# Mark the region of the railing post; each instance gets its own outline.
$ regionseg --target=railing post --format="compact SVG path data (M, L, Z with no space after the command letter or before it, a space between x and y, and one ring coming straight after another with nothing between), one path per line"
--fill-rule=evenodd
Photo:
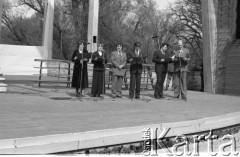
M72 63L68 62L68 74L67 79L68 83L67 81L67 85L70 89L70 82L71 68L71 64Z
M42 62L44 61L40 61L40 66L39 79L39 88L41 86L41 82L42 70Z

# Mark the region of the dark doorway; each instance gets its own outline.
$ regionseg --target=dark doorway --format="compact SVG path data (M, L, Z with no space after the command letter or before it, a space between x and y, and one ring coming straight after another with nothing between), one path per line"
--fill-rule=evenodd
M237 25L236 30L236 39L240 39L240 3L238 0L237 5L237 17L236 24L237 24L236 27Z

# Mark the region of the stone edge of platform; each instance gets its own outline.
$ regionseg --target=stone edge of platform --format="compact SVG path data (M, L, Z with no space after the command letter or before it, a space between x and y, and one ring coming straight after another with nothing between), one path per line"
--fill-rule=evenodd
M157 136L158 138L162 130L169 130L165 137L172 137L180 135L189 134L227 127L235 125L240 124L240 112L230 114L207 118L196 120L178 122L170 123L154 124L142 126L111 129L91 131L75 133L60 134L54 135L31 137L24 138L6 139L0 140L0 154L45 154L72 151L113 145L143 141L143 130L150 128L154 130L158 129Z

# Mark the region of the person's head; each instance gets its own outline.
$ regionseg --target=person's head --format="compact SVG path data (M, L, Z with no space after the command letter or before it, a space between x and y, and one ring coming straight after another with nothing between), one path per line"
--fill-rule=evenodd
M102 43L98 43L97 47L98 45L98 51L103 51L103 44Z
M85 44L83 41L80 41L78 45L78 49L82 51L83 51Z
M180 48L181 50L183 47L183 42L184 41L180 40L178 41L178 45Z
M134 45L134 49L138 51L140 49L141 45L141 43L139 42L135 42Z
M117 51L122 51L122 49L123 45L120 43L118 43L117 46Z
M166 51L169 45L170 44L164 43L162 43L161 47L160 47L162 51Z

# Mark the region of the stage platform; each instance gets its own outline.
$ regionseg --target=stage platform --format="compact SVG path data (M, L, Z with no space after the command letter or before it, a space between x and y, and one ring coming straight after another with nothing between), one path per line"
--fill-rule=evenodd
M123 90L123 98L111 99L110 89L107 89L107 94L95 101L88 93L90 89L85 92L82 101L75 97L75 90L61 86L49 85L38 88L37 83L31 82L36 78L27 76L4 76L8 85L8 93L0 93L0 139L9 139L30 137L81 132L99 130L141 126L155 124L177 122L192 120L229 114L240 111L240 97L221 95L216 95L200 92L188 91L188 98L187 102L180 99L173 99L173 91L164 91L166 99L157 100L153 96L153 90L148 90L144 91L144 99L151 99L149 102L134 99L132 102L128 97L128 90ZM68 100L58 100L50 99L50 96L65 96L69 98Z

